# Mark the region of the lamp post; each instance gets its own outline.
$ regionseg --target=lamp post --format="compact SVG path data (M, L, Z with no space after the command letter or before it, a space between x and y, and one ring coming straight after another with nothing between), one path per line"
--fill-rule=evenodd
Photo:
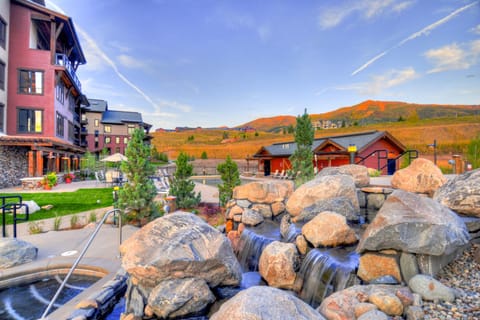
M350 154L350 164L354 164L355 162L355 154L357 151L357 146L354 144L349 144L348 149L347 149Z
M433 147L434 155L434 164L437 165L437 153L436 151L437 147L437 143L435 138L433 144L429 144L428 147Z

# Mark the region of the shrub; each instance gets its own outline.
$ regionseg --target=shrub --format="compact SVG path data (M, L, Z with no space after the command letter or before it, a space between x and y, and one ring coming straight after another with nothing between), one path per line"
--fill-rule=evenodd
M43 228L41 225L44 223L40 221L38 222L29 222L28 226L29 234L38 234L43 232Z
M70 221L70 226L73 230L74 229L81 227L79 225L79 219L78 215L75 214L71 216Z
M217 167L217 171L221 174L221 179L223 183L218 185L220 205L225 206L228 201L232 199L233 193L233 189L241 184L241 182L237 163L233 161L230 156L227 156L226 162L220 163Z
M60 229L62 218L61 216L56 215L54 220L53 229L55 231L59 231Z

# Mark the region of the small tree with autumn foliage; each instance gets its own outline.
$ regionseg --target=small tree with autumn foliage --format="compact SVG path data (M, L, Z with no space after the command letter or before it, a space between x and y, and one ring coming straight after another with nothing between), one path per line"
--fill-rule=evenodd
M228 201L232 199L233 193L233 189L241 184L240 176L237 163L233 161L230 156L226 156L228 157L224 163L220 163L217 167L217 171L220 173L223 184L218 184L220 205L225 206L228 202Z

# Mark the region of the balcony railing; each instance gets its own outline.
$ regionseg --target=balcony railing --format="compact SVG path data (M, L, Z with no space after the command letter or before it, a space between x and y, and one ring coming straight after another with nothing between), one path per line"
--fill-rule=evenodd
M81 83L77 76L72 64L68 58L65 54L58 53L57 52L55 62L56 60L56 65L63 66L64 66L70 76L80 91L81 91Z

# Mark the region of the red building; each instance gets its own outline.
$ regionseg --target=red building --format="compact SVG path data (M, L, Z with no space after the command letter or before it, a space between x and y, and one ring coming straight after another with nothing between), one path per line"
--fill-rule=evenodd
M312 151L314 155L314 166L319 172L322 168L348 164L352 162L358 164L364 165L369 168L373 168L379 170L384 174L392 174L399 168L399 159L403 156L412 157L416 157L416 151L409 150L387 131L371 131L367 132L357 133L322 138L313 140ZM261 148L253 157L259 160L259 171L263 171L267 177L271 172L289 170L292 168L289 158L296 149L296 142L286 142L284 143L277 143Z
M77 168L79 156L86 150L82 148L81 131L82 126L80 122L81 104L89 104L82 92L81 84L76 74L77 67L86 63L72 20L67 16L46 8L41 1L10 0L10 9L8 51L8 82L5 129L6 135L0 136L0 150L7 157L0 159L0 177L14 161L15 165L8 173L12 181L0 181L0 185L17 185L19 178L27 176L41 176L47 171L65 171Z

